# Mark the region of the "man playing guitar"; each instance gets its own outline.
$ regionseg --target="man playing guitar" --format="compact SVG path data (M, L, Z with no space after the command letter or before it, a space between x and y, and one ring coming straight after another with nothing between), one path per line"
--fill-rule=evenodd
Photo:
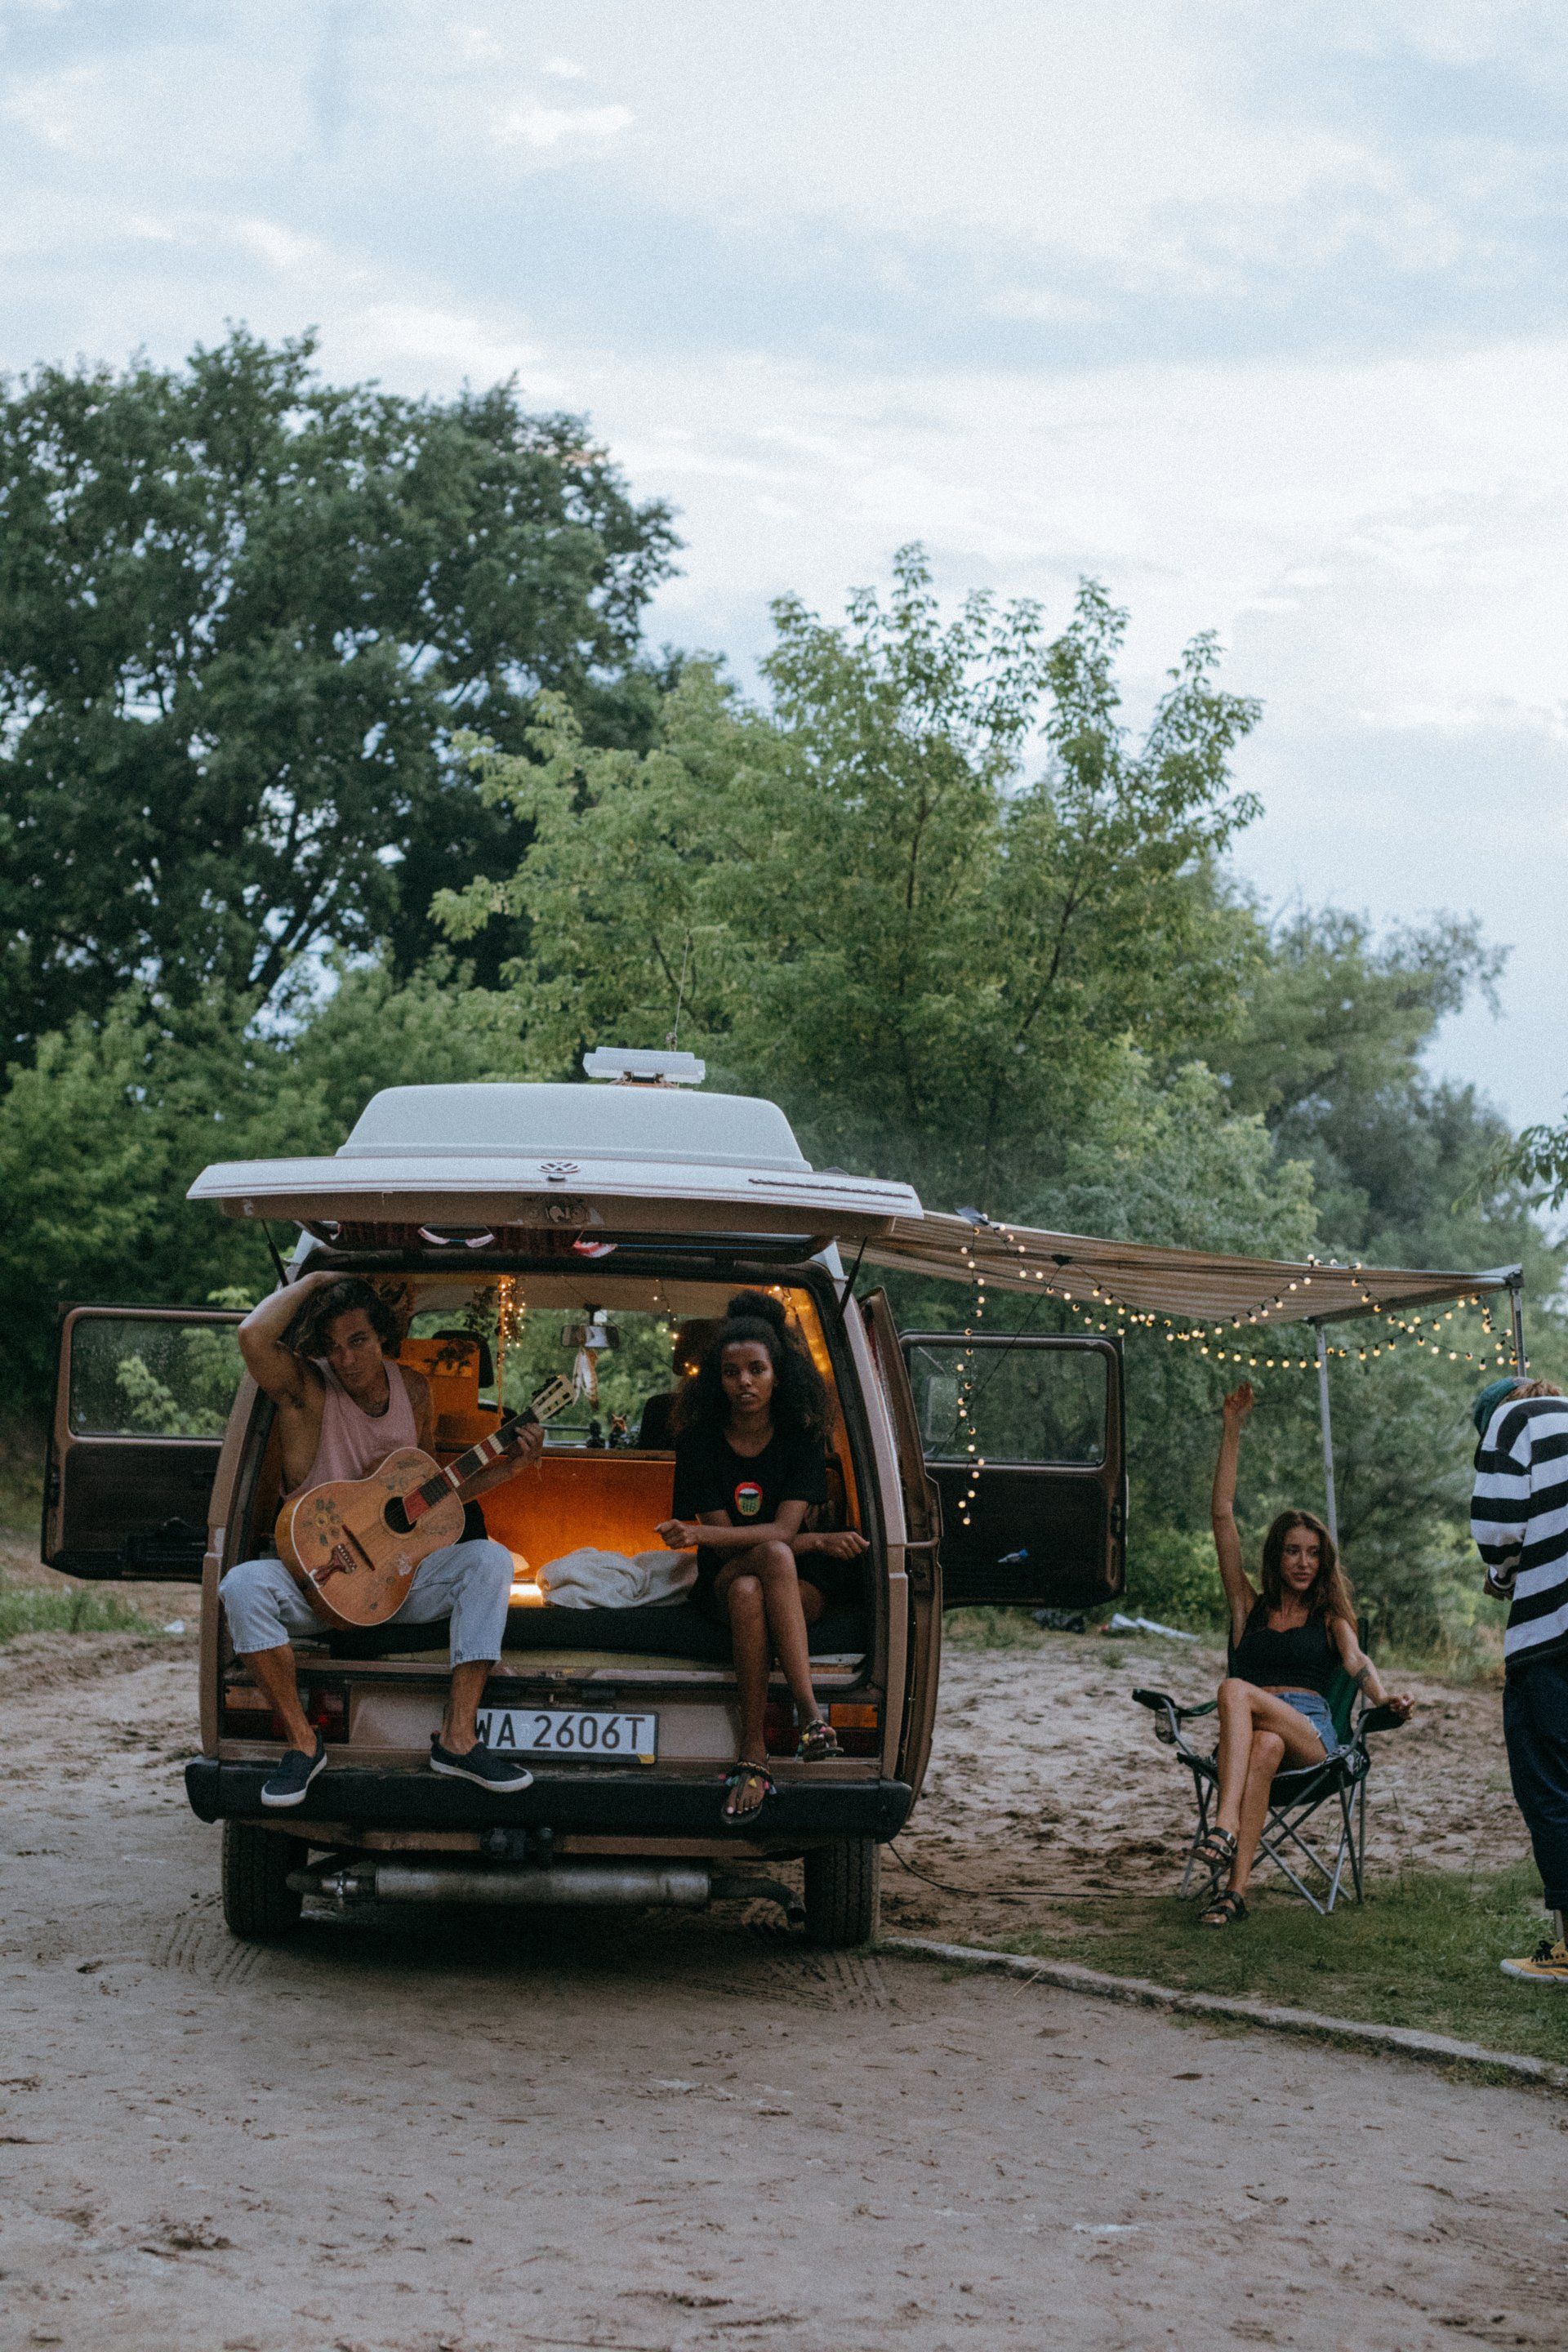
M429 1390L423 1376L391 1360L399 1342L395 1320L383 1298L363 1280L319 1271L268 1297L240 1325L237 1337L247 1369L278 1408L286 1496L334 1480L363 1478L399 1447L430 1448L434 1423ZM425 1623L450 1613L452 1674L442 1727L431 1742L431 1769L501 1793L525 1789L532 1780L526 1769L489 1750L477 1734L476 1709L500 1652L512 1580L512 1557L507 1548L480 1535L433 1551L421 1562L398 1618ZM289 1748L261 1790L261 1803L270 1809L298 1805L326 1762L326 1749L300 1707L291 1634L320 1632L321 1622L288 1566L272 1555L243 1561L226 1575L219 1589L235 1647L281 1721ZM465 1488L470 1494L538 1461L543 1433L536 1424L521 1433L514 1456ZM307 1299L311 1307L293 1346L284 1338Z

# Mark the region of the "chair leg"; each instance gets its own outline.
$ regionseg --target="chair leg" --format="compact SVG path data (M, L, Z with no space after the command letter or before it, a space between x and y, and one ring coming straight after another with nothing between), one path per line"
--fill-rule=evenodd
M1292 1865L1283 1848L1282 1839L1288 1838L1302 1852L1308 1865L1327 1880L1330 1875L1321 1861L1289 1821L1278 1812L1271 1812L1259 1841L1258 1854L1274 1864L1316 1912L1323 1913L1326 1907L1305 1880ZM1282 1842L1278 1843L1272 1832L1277 1833Z
M1192 1891L1192 1884L1197 1865L1197 1849L1210 1830L1209 1815L1212 1793L1210 1785L1202 1774L1194 1769L1192 1777L1198 1811L1198 1820L1187 1853L1184 1870L1177 1892L1178 1899L1188 1899Z

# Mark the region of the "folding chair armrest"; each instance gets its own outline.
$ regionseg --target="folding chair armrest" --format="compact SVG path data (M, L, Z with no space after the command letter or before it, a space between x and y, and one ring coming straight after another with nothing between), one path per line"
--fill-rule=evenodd
M1154 1733L1161 1743L1173 1748L1187 1760L1196 1766L1199 1760L1187 1744L1181 1728L1185 1721L1213 1713L1218 1702L1209 1702L1196 1707L1181 1707L1168 1694L1138 1688L1131 1695L1135 1702L1149 1708L1155 1716Z
M1401 1727L1405 1719L1385 1706L1377 1706L1368 1709L1363 1714L1357 1727L1357 1736L1363 1738L1370 1733L1380 1733Z
M1134 1702L1153 1711L1166 1709L1175 1720L1182 1721L1208 1715L1215 1711L1218 1702L1214 1700L1194 1706L1179 1706L1168 1694L1143 1689L1135 1689L1131 1695Z

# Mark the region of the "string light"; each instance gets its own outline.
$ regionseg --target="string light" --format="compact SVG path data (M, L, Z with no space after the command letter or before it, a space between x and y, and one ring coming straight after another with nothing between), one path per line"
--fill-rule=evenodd
M1277 1314L1283 1322L1309 1321L1305 1301L1291 1307L1287 1300L1311 1287L1311 1275L1303 1273L1270 1298L1240 1311L1226 1323L1205 1324L1178 1319L1156 1310L1138 1310L1115 1300L1098 1280L1090 1285L1089 1297L1118 1317L1115 1325L1045 1276L1043 1270L1024 1265L1016 1271L1042 1284L1043 1291L1097 1333L1125 1337L1130 1329L1163 1328L1166 1343L1193 1345L1215 1361L1258 1369L1260 1360L1255 1353L1233 1346L1233 1335L1265 1325ZM1375 1299L1362 1279L1363 1262L1340 1266L1310 1256L1305 1262L1323 1272L1350 1276L1366 1312L1438 1359L1506 1370L1511 1354L1508 1339L1495 1328L1490 1305L1479 1293L1466 1294L1432 1318L1429 1331L1422 1315L1409 1318ZM1456 1314L1479 1307L1486 1338L1479 1350L1445 1346L1440 1326L1452 1323ZM974 1222L1020 1258L1027 1258L1027 1244L1016 1239L1009 1225L976 1216ZM1261 1359L1264 1369L1315 1369L1316 1353L1297 1358L1283 1354ZM1367 1362L1370 1351L1324 1341L1323 1351L1328 1360ZM960 1246L984 1312L984 1275L968 1243ZM1396 1353L1396 1341L1384 1338L1371 1349L1372 1357Z
M498 1402L503 1413L505 1409L505 1357L509 1342L520 1334L526 1311L526 1304L516 1297L516 1278L510 1275L499 1276L497 1287L497 1344L496 1392Z

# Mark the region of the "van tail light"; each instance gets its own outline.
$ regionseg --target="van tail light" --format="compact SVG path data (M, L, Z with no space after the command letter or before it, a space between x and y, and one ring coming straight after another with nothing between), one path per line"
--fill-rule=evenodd
M870 1758L879 1752L881 1742L879 1710L875 1704L858 1702L831 1703L827 1710L828 1719L837 1737L840 1748L847 1757Z
M251 1685L232 1685L224 1692L221 1729L225 1737L283 1742L288 1735L263 1692ZM310 1680L301 1685L301 1698L307 1719L326 1743L345 1741L348 1736L348 1699L345 1686Z
M770 1699L765 1706L763 1723L766 1752L773 1756L793 1756L798 1744L794 1705L789 1699Z
M880 1712L877 1704L840 1702L828 1705L827 1715L845 1757L867 1758L879 1754L881 1746ZM798 1746L799 1729L794 1704L786 1698L769 1699L764 1711L764 1738L769 1756L794 1756Z

